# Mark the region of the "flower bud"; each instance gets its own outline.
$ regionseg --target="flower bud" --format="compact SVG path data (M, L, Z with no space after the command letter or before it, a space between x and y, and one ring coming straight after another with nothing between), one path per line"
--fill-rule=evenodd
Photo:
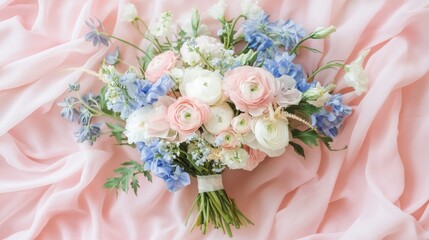
M137 10L135 6L131 3L127 3L129 4L125 5L124 10L122 14L122 21L132 22L137 20L138 18Z
M331 34L332 33L336 31L336 30L335 26L332 25L326 28L321 27L317 28L311 35L311 38L314 39L321 39L325 38Z

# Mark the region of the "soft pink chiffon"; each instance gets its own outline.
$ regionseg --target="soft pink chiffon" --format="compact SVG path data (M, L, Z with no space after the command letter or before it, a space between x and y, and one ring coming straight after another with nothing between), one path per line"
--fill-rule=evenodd
M429 125L429 59L428 54L429 32L429 3L425 0L385 0L363 1L327 0L322 1L294 0L277 1L261 0L260 4L274 19L292 18L310 31L319 26L336 25L338 31L325 41L312 41L308 44L323 51L325 55L304 52L299 60L309 71L330 60L354 60L361 49L372 48L366 67L370 83L369 91L361 96L353 95L345 86L342 72L330 71L323 72L318 79L325 84L334 80L345 95L343 99L353 107L353 114L349 117L334 144L338 148L348 145L346 150L331 152L322 147L306 149L307 159L300 158L289 148L282 157L264 160L254 171L229 171L224 174L224 187L255 225L234 231L235 239L429 239L429 153L428 149ZM114 145L114 140L104 136L94 146L76 143L72 133L77 127L61 118L56 103L64 98L68 83L81 80L83 90L94 90L101 85L95 78L78 71L64 70L71 67L82 67L95 70L106 53L119 46L123 57L134 65L136 51L116 41L108 48L97 48L82 39L88 29L83 22L90 17L98 17L104 24L107 31L136 43L145 44L128 23L119 20L126 1L81 0L67 1L40 0L4 0L0 5L0 203L0 239L228 239L218 231L212 231L202 238L198 229L189 234L184 222L197 191L195 181L187 188L177 193L167 192L163 183L155 179L152 184L142 180L138 196L106 190L101 186L119 164L130 159L138 159L138 153L134 149ZM146 1L135 3L142 18L148 22L154 21L161 11L172 10L176 20L182 18L194 6L202 11L202 17L214 31L219 25L204 12L214 1ZM240 1L227 1L229 6L227 15L239 14Z

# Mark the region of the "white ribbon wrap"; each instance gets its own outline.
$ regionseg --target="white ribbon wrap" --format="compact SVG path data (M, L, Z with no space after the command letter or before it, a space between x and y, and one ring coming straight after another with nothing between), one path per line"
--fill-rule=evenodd
M214 174L216 175L198 176L197 175L198 189L199 193L208 192L210 192L224 189L222 181L222 175L220 174Z

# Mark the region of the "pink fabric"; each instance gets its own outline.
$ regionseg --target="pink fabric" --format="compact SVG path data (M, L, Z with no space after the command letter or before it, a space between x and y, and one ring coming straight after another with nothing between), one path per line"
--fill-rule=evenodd
M354 113L346 122L334 145L340 148L347 144L348 150L330 152L323 147L306 149L307 159L300 158L289 148L282 157L264 160L253 172L229 171L224 174L224 187L255 225L234 232L235 239L429 239L429 163L427 146L429 133L429 87L428 28L429 14L428 1L385 0L365 1L326 0L321 1L261 0L260 4L274 19L291 17L309 30L332 24L337 26L337 32L325 41L313 41L310 45L324 51L326 56L304 52L300 58L309 72L318 65L332 59L354 60L361 49L372 48L366 67L370 82L369 92L359 97L350 93L345 94L345 100L353 106ZM101 188L104 181L121 162L139 158L135 150L113 145L114 140L104 136L93 146L76 143L72 133L77 126L69 124L59 116L59 108L55 104L63 98L68 84L81 79L83 90L96 89L101 84L92 77L77 71L64 71L70 67L83 67L96 70L105 53L119 46L122 54L128 62L135 63L135 51L115 41L110 48L95 48L82 38L88 29L83 22L90 17L99 17L108 31L137 43L141 40L129 24L119 20L126 1L81 0L69 1L53 1L5 0L0 5L0 191L0 239L202 239L199 230L189 233L184 221L197 191L196 183L174 195L166 191L163 183L157 179L151 184L143 180L138 195L120 193L117 198L114 192ZM214 1L145 1L136 3L139 14L149 23L163 11L171 9L177 19L183 17L194 6L203 11ZM345 87L342 73L326 70L319 79L327 82L334 78L340 89ZM228 1L230 16L239 12L239 1ZM220 232L211 231L203 239L227 239ZM220 25L201 14L213 30Z

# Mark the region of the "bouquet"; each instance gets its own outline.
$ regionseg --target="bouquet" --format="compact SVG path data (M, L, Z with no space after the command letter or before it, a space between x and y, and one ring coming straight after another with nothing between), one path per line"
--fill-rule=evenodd
M91 19L86 22L91 31L84 38L95 46L117 44L136 49L139 66L131 66L121 58L118 47L103 60L98 71L80 69L104 81L103 86L97 94L89 93L80 95L78 83L70 84L69 92L75 92L74 96L69 97L59 104L63 109L60 114L70 122L76 121L82 126L75 132L78 142L88 142L92 144L106 130L119 144L130 146L137 149L141 156L140 161L128 160L115 170L116 176L108 179L103 187L126 191L132 188L136 194L139 187L139 174L151 181L153 175L163 180L168 191L175 192L189 185L191 176L198 180L198 193L187 221L192 215L191 228L199 227L204 235L212 225L232 237L232 227L237 229L252 223L223 189L221 173L227 169L242 169L250 171L267 157L281 156L290 145L298 155L305 157L303 145L316 146L321 143L331 150L330 144L338 133L345 117L351 114L351 108L342 103L342 95L336 92L334 83L323 86L317 81L319 72L334 68L343 68L345 81L359 94L366 90L367 81L362 65L367 51L362 52L358 59L347 66L339 61L331 61L311 72L305 71L295 58L301 51L322 52L304 45L308 39L324 39L336 30L334 26L319 28L309 34L299 25L292 20L270 21L269 17L256 3L243 2L241 15L229 19L224 15L225 3L221 0L209 10L210 15L219 21L221 28L213 37L202 22L198 11L193 10L188 22L174 25L172 13L163 12L157 21L149 25L140 18L134 5L126 4L122 19L134 26L137 34L147 41L144 48L106 32L100 21ZM127 66L128 70L124 72L117 71L116 64Z

